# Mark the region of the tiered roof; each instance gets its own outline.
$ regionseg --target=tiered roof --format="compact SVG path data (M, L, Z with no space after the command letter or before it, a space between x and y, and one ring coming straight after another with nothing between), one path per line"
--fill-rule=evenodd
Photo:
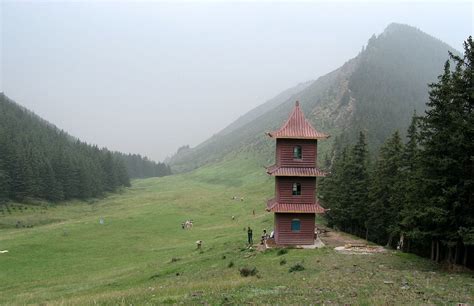
M274 176L281 176L304 177L322 177L327 176L325 172L317 168L313 167L301 167L297 168L287 167L281 167L277 165L273 165L267 168L267 174Z
M325 213L326 209L321 206L317 200L314 204L306 204L280 203L274 198L267 202L267 206L266 210L270 212L285 213L316 213L321 214Z
M320 132L313 128L311 124L307 121L299 105L299 101L296 101L294 109L289 118L282 127L278 130L273 132L267 133L270 137L277 138L283 138L306 139L325 139L329 137L327 134Z

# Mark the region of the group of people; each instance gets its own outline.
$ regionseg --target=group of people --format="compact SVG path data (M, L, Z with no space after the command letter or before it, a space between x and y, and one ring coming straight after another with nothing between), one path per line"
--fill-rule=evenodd
M274 233L272 230L271 234L268 234L266 230L267 229L264 229L262 234L260 244L262 245L266 244L266 242L269 238L273 238ZM253 230L249 227L247 228L248 240L248 244L251 245L253 244Z

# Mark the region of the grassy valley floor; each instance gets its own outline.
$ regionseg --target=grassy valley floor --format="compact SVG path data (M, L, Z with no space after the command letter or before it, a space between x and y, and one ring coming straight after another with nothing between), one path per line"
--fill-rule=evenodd
M449 273L424 258L393 251L369 255L350 255L337 253L332 246L314 250L301 250L291 249L285 254L276 250L261 252L246 249L246 226L252 226L255 241L263 229L272 230L272 215L264 211L265 200L274 194L273 180L266 176L264 169L250 157L242 157L226 161L182 175L133 181L131 188L97 201L66 203L62 205L43 207L10 205L10 213L4 208L0 216L0 250L10 251L0 255L0 304L24 304L35 303L58 304L116 304L209 303L213 304L228 303L288 303L435 304L474 303L474 279L472 273ZM243 267L256 268L258 272L254 276L242 277L238 270ZM180 224L188 219L194 220L194 228L184 231ZM299 263L306 269L289 273L290 268ZM196 250L196 240L203 240L203 250ZM32 227L16 228L17 221ZM243 197L244 201L231 200L233 196ZM100 218L104 219L104 224L99 223Z

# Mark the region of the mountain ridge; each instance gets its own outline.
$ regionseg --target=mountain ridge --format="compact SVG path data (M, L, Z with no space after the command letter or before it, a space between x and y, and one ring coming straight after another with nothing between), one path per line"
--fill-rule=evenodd
M414 109L420 113L424 111L428 95L428 83L435 81L448 57L448 51L459 53L458 51L436 38L412 26L391 22L381 34L372 36L365 47L353 58L347 61L340 67L318 78L298 92L295 92L284 101L279 101L264 112L257 115L256 108L244 115L253 119L243 124L235 124L239 119L212 137L195 147L180 151L168 160L173 170L179 172L188 171L209 163L221 160L230 153L244 150L253 151L263 164L269 164L272 160L264 157L272 156L271 150L273 143L264 137L264 132L278 128L287 117L295 100L299 100L302 108L309 121L318 129L333 136L329 141L322 142L320 146L320 156L330 152L334 144L350 144L360 130L365 131L370 145L374 151L392 131L397 129L404 133Z

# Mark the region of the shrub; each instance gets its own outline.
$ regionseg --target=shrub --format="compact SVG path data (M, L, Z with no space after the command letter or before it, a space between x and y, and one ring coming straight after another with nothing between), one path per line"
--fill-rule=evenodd
M289 269L289 273L295 272L297 271L301 271L305 270L304 266L302 264L298 263L294 265Z
M286 249L279 249L277 253L278 256L280 256L288 253L288 250Z
M287 263L286 258L285 260L284 258L280 260L280 265L285 265Z
M226 259L226 255L224 255L223 254L222 259Z
M230 261L228 265L228 268L232 268L234 266L234 262L232 261Z
M255 268L257 267L250 268L252 269L248 268L245 267L240 269L239 268L240 274L242 277L255 276L258 272L259 271Z
M180 258L172 257L174 258L171 258L170 262L172 263L176 262L180 260Z

